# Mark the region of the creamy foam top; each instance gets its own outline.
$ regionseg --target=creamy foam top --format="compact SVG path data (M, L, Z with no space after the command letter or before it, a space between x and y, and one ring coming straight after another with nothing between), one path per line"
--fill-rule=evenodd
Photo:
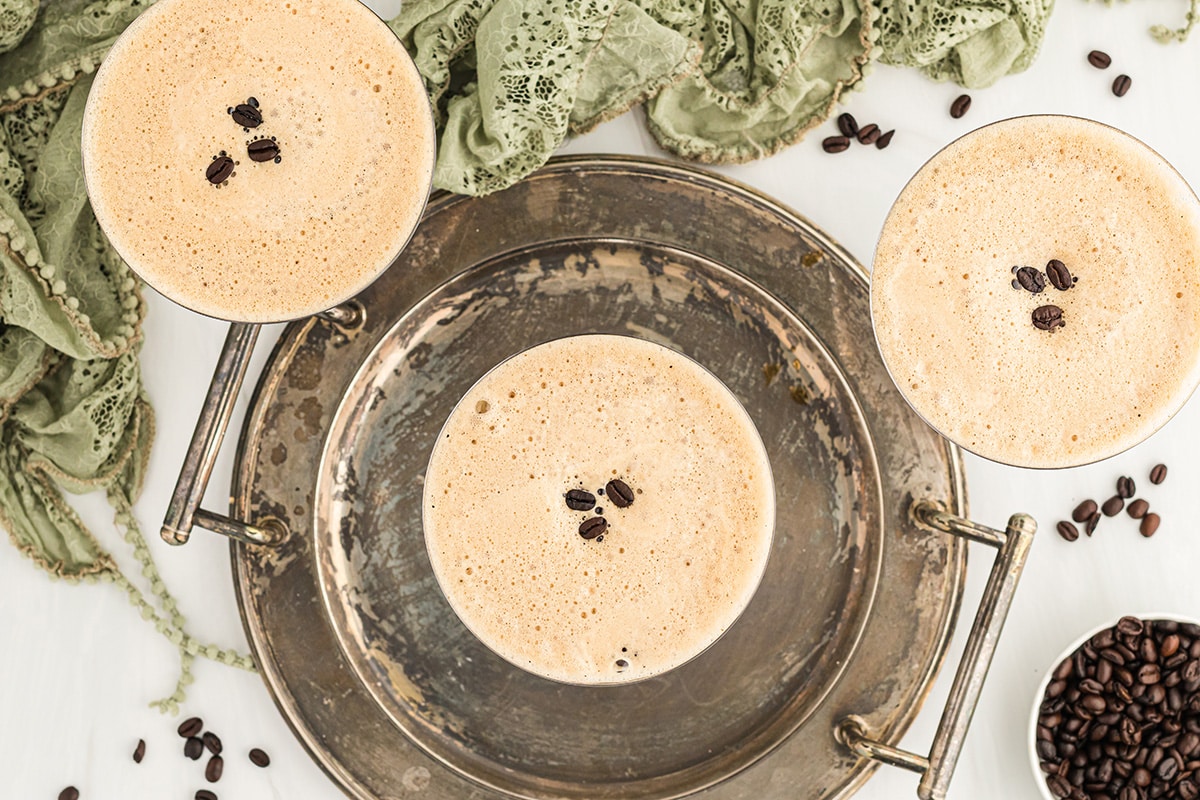
M424 491L424 531L433 569L449 602L473 634L510 662L548 678L575 683L615 683L650 677L683 663L710 645L731 625L754 594L766 564L774 525L773 483L765 450L750 418L726 386L690 359L656 344L624 336L590 335L557 340L532 348L498 365L464 396L448 420L432 453ZM571 489L599 490L612 478L622 478L635 493L632 505L618 509L606 495L596 499L610 525L602 539L587 541L577 532L582 521L598 513L570 510L563 497Z
M84 170L92 205L107 236L130 266L159 291L182 304L211 316L248 321L284 320L321 311L360 291L390 263L409 237L427 198L434 148L432 122L421 80L400 42L379 18L356 0L160 0L135 20L106 57L90 93L83 126ZM251 161L246 155L249 140L274 136L281 151L281 163ZM246 133L227 111L253 97L258 101L263 123ZM206 169L223 150L237 162L234 175L218 188L206 179Z
M1099 460L1130 447L1162 425L1184 403L1200 377L1200 210L1188 185L1161 157L1133 138L1107 126L1075 117L1023 117L987 126L949 145L920 170L900 195L888 217L876 251L871 290L872 313L881 352L894 380L916 410L951 440L987 458L1020 466L1063 467ZM1044 269L1050 259L1061 259L1078 281L1065 292L1048 285L1039 295L1011 287L1014 265ZM1031 323L1032 310L1048 303L1062 308L1065 327L1040 331Z

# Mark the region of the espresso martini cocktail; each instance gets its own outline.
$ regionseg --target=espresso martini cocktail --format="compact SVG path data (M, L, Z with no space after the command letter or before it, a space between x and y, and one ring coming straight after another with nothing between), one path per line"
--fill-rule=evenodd
M430 187L435 145L432 117L419 73L394 33L358 0L159 0L131 24L104 59L88 98L83 127L83 166L89 196L100 226L123 259L152 286L182 306L229 321L262 322L298 318L328 309L362 290L389 265L408 240L422 212Z
M1158 154L1134 138L1097 122L1065 116L1032 116L999 122L966 135L934 156L905 187L888 216L875 253L871 291L872 314L878 346L894 381L914 409L947 438L984 457L1010 465L1051 468L1086 464L1124 451L1156 431L1183 405L1200 379L1200 203L1183 178Z

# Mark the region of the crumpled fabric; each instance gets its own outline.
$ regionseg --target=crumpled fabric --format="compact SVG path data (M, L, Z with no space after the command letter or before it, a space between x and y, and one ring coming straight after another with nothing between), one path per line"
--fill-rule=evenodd
M643 101L649 130L665 150L706 163L737 163L773 154L828 118L845 92L859 87L874 61L917 68L935 80L952 80L972 89L988 86L1006 74L1026 69L1038 52L1054 0L707 0L701 4L684 0L409 0L390 24L414 57L434 108L440 135L434 185L454 192L477 195L504 189L542 165L569 134L581 133Z
M154 416L142 386L138 357L145 307L138 281L105 240L89 207L82 175L80 145L83 109L95 69L116 37L148 4L145 0L61 1L40 5L38 0L0 0L0 523L18 549L53 576L73 581L105 580L118 585L147 619L181 650L181 670L174 692L154 705L173 713L184 699L193 658L198 654L252 669L249 658L196 642L185 630L185 620L159 576L131 508L140 491L154 431ZM113 559L67 503L62 492L80 493L104 490L114 510L114 525L130 545L149 585L149 596L122 574Z

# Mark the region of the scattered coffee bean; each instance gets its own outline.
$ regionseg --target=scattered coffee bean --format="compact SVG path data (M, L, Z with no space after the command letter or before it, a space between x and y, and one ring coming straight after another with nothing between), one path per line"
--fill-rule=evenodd
M134 751L133 752L132 757L135 762L140 764L145 756L146 744L143 739L139 739Z
M857 134L857 139L861 144L868 145L875 143L881 133L879 128L876 124L872 123L860 128Z
M1039 271L1031 267L1025 266L1019 268L1016 272L1016 280L1020 287L1034 294L1040 293L1044 290L1046 282L1046 277Z
M1101 518L1100 511L1095 511L1088 520L1085 527L1085 532L1090 538L1096 529Z
M1126 476L1122 476L1117 479L1116 487L1118 495L1125 499L1132 498L1136 492L1136 486L1132 478Z
M970 108L971 102L971 97L965 93L957 97L950 106L950 114L953 119L958 119L964 116Z
M1154 466L1150 472L1149 478L1152 484L1157 485L1161 484L1165 480L1167 473L1167 467L1161 463Z
M1147 501L1141 498L1132 501L1127 508L1128 515L1135 519L1139 519L1143 518L1149 509L1149 505Z
M1128 92L1131 87L1131 78L1127 75L1121 73L1114 81L1112 85L1112 91L1115 96L1122 97Z
M257 748L254 748L249 751L249 760L255 765L261 768L267 767L270 763L269 755L261 749Z
M1158 514L1151 512L1146 514L1141 520L1139 527L1139 531L1141 535L1147 538L1153 536L1159 527L1160 523L1160 518Z
M890 144L895 132L894 128L880 135L878 139L876 139L875 144L876 148L881 150L886 148Z
M218 800L217 795L209 790L201 789L196 792L194 796L194 800Z
M1061 521L1057 523L1056 530L1063 539L1069 542L1076 541L1079 537L1079 531L1075 525L1068 521Z
M1089 499L1082 502L1076 507L1072 513L1072 519L1076 522L1081 523L1085 522L1095 514L1098 508L1097 503L1093 500Z
M582 522L579 527L579 533L585 540L592 540L603 534L607 530L608 526L607 520L603 517L590 517Z
M275 160L280 156L280 148L274 139L266 138L254 140L248 143L247 148L248 155L250 159L256 162L263 162Z
M61 791L58 796L58 800L78 800L80 793L74 786L68 786Z
M1107 69L1111 64L1111 57L1105 52L1098 50L1092 50L1087 57L1088 62L1094 67L1098 69Z
M203 752L204 748L202 740L198 737L188 737L184 747L184 755L193 760L198 760Z
M247 103L243 103L235 107L229 112L234 122L240 126L247 129L259 127L263 120L261 112L258 108Z
M1122 510L1124 506L1124 500L1120 495L1115 495L1107 500L1101 507L1103 514L1110 517L1114 516Z
M1062 309L1054 305L1044 305L1035 309L1032 313L1032 321L1034 326L1041 330L1051 331L1057 328L1065 325Z
M605 491L611 502L619 508L625 508L631 505L634 501L635 495L631 488L623 481L619 479L613 479L608 482L605 487Z
M573 510L586 511L594 507L596 500L595 496L591 493L584 490L573 489L568 491L565 496L567 506Z
M234 171L235 167L233 159L227 155L221 155L215 157L207 167L205 173L206 179L211 183L215 185L219 185L228 179Z
M205 777L208 782L215 783L219 781L223 772L223 760L221 756L217 755L213 755L209 760L205 770Z
M182 722L179 726L177 730L178 735L184 738L196 737L203 729L203 721L198 717L192 717Z
M825 138L822 142L822 146L826 153L841 153L849 148L851 139L846 136L832 136Z
M1064 292L1073 286L1073 279L1069 270L1063 262L1057 259L1052 259L1047 263L1046 270L1046 274L1051 284L1057 289Z
M853 138L857 136L859 128L855 119L850 113L843 113L837 117L837 126L842 135L848 138Z
M219 755L222 750L222 743L219 737L215 734L211 732L205 732L202 737L202 741L205 747L214 755Z

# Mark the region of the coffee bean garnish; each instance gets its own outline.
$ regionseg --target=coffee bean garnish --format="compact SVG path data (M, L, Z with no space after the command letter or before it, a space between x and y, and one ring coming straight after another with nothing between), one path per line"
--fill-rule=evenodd
M1111 64L1111 57L1105 52L1098 50L1092 50L1087 57L1088 62L1094 67L1098 69L1107 69Z
M1071 288L1073 284L1072 276L1069 270L1063 262L1057 259L1052 259L1047 263L1046 270L1046 274L1052 286L1061 291L1065 291Z
M1122 510L1124 506L1124 499L1119 495L1115 495L1107 500L1101 507L1103 514L1110 517L1114 516Z
M875 143L881 133L878 125L871 123L860 128L857 134L857 139L861 144L868 145Z
M78 790L73 786L68 786L61 791L58 796L58 800L78 800L80 795Z
M1101 518L1100 512L1096 511L1088 518L1085 528L1085 532L1090 538L1096 529Z
M1089 499L1080 503L1074 510L1071 515L1073 520L1080 523L1086 522L1096 511L1098 507L1095 501Z
M1127 512L1129 516L1135 519L1139 519L1143 518L1149 509L1149 505L1147 501L1143 499L1135 499L1127 506Z
M277 164L280 157L280 150L279 146L275 140L270 138L259 138L248 143L247 148L248 155L250 159L256 162L276 161Z
M192 717L182 722L177 729L179 736L186 738L197 736L203 729L203 721L198 717Z
M1155 485L1159 485L1165 480L1167 473L1167 467L1161 463L1154 466L1151 470L1149 476L1150 482Z
M217 755L213 755L208 762L205 771L205 777L208 782L215 783L219 781L223 772L223 760L221 756Z
M1115 96L1122 97L1128 92L1131 87L1131 78L1127 75L1121 73L1114 81L1112 85L1112 91Z
M146 744L143 739L139 739L134 751L133 752L132 757L135 763L141 763L144 757L146 748Z
M1046 283L1046 277L1039 271L1027 265L1016 270L1016 282L1022 288L1034 294L1040 293L1044 290Z
M847 136L833 136L825 138L822 142L822 146L825 152L830 153L839 153L848 149L850 145L851 139Z
M217 795L209 790L201 789L196 792L194 796L194 800L218 800Z
M1127 476L1122 476L1117 479L1116 486L1117 494L1124 499L1132 498L1136 492L1136 487L1133 479Z
M263 768L269 766L270 762L269 755L261 749L257 748L253 748L249 752L248 756L250 761L256 766Z
M972 100L970 96L966 94L961 94L952 103L950 107L950 114L953 119L958 119L964 116L970 108Z
M236 166L232 158L224 154L215 156L206 169L205 174L206 179L214 185L218 185L226 181L233 173Z
M580 535L586 540L591 540L596 538L603 534L608 528L607 520L603 517L590 517L581 523L578 530Z
M567 506L573 510L583 511L587 511L593 508L596 502L596 497L591 493L584 490L574 489L566 492L565 499Z
M608 482L605 487L606 493L612 503L619 508L625 508L630 506L634 501L635 495L631 488L623 481L619 479L613 479Z
M215 734L211 732L205 732L202 737L202 741L205 747L214 755L219 755L222 750L222 743L219 737Z
M263 119L261 112L257 107L248 103L244 103L236 106L229 112L234 122L246 129L256 128L262 123Z
M1079 531L1075 525L1068 521L1061 521L1056 525L1056 530L1063 539L1069 542L1076 541L1079 537Z
M894 128L882 134L876 139L875 144L876 148L881 150L886 148L890 143L895 133Z
M1153 536L1158 529L1161 521L1158 513L1148 512L1142 518L1139 527L1139 531L1143 537L1149 538Z
M204 749L203 741L198 737L193 736L188 738L184 747L184 755L193 760L198 760L202 754Z
M857 136L859 128L855 119L850 113L843 113L837 117L837 126L842 135L848 138L853 138Z
M1052 331L1057 328L1065 325L1062 309L1055 305L1044 305L1035 309L1032 313L1032 321L1034 326L1040 330Z

